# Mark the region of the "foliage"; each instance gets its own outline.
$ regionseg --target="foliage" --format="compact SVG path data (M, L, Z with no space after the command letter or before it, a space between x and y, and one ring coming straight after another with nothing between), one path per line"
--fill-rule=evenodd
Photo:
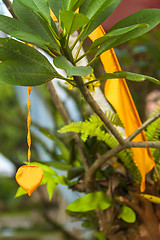
M90 85L94 91L97 84L107 79L125 78L129 80L139 82L148 80L155 84L159 84L159 80L153 77L126 71L118 71L97 76L87 82L82 80L94 74L93 63L103 53L110 49L146 33L160 23L160 9L144 9L116 23L107 33L90 44L83 55L79 54L88 36L114 11L121 1L117 0L63 0L59 1L51 0L13 0L13 9L17 18L0 15L0 30L11 36L0 40L0 75L1 87L5 83L13 85L28 86L35 86L47 83L54 78L58 78L71 84L76 93L72 99L78 103L81 101L77 92L80 91L85 100L85 104L88 120L85 116L84 109L79 108L80 113L83 120L79 122L72 122L66 112L58 97L54 98L54 111L52 108L53 118L57 128L61 128L58 133L34 124L40 132L54 142L55 148L51 149L34 136L36 140L50 156L51 162L39 162L35 160L38 154L34 148L33 160L32 164L42 168L44 175L41 185L45 185L51 202L55 188L59 184L85 194L69 204L66 210L69 215L74 215L83 221L84 226L90 226L101 231L93 233L99 240L112 236L112 230L124 220L126 224L138 222L140 226L139 217L136 221L136 214L140 214L143 220L143 211L137 211L138 207L134 208L133 202L150 200L150 202L159 203L159 199L151 195L139 195L140 172L134 162L130 149L122 148L128 141L123 139L123 135L118 132L117 127L124 127L117 113L113 113L109 111L104 114L91 96ZM146 133L149 141L159 142L159 119L148 126ZM153 156L156 162L158 170L160 173L159 150L153 149ZM88 64L84 65L79 61L90 54L94 56ZM20 187L14 197L19 197L27 193ZM70 37L78 29L78 35L70 45ZM17 133L18 144L24 135L23 130ZM11 87L9 93L14 97L14 108L17 103ZM66 171L64 175L58 175L56 169ZM15 148L13 139L7 148ZM87 110L87 102L91 106L93 113ZM51 62L44 56L44 52L52 58ZM0 100L6 100L6 96L3 91ZM59 69L66 70L63 76L59 73ZM57 19L58 24L52 20L53 13ZM145 43L148 50L152 48L149 43ZM112 226L111 230L105 227L108 223ZM47 103L52 100L47 95ZM8 109L13 117L16 115ZM71 134L60 135L71 131ZM3 129L0 129L0 134L3 134ZM20 158L19 156L17 161L21 164ZM72 53L76 47L76 54ZM66 125L62 127L64 121ZM16 135L14 130L12 135ZM71 183L71 179L76 180ZM79 41L79 47L76 46ZM10 128L7 132L9 135Z

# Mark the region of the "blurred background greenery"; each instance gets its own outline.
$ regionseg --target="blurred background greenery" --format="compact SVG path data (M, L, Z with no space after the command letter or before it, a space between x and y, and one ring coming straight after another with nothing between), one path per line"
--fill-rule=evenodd
M2 171L0 174L0 239L11 239L36 240L40 239L47 240L51 239L56 240L88 239L88 235L84 235L79 222L68 224L75 221L65 214L65 209L67 201L57 189L51 201L49 203L47 192L44 186L39 187L38 189L31 197L25 196L18 198L14 198L18 186L13 176L11 177L5 176ZM27 129L26 125L27 113L27 108L22 110L15 91L15 87L0 83L0 153L2 154L13 163L16 169L27 159L27 148L26 137ZM160 32L158 27L151 32L145 35L120 46L115 50L123 70L149 75L159 79L160 75ZM144 121L147 117L145 113L146 98L149 93L155 90L160 90L160 87L148 81L138 83L129 81L128 84L142 121ZM59 128L63 125L63 121L56 109L53 105L48 92L46 86L34 87L43 100L54 120L55 128ZM40 144L49 154L49 150L34 133L32 136L32 160L37 161L39 154L36 147L36 143ZM82 105L83 105L79 95L76 92L65 89L75 103L79 110L83 119L85 114ZM94 64L96 65L96 74L103 71L100 61ZM160 99L155 98L152 100L156 102Z

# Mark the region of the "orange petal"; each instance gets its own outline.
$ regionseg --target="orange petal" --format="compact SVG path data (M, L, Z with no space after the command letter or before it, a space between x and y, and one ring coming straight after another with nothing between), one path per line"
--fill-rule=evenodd
M105 96L114 108L118 114L125 128L125 133L127 137L135 131L142 124L137 111L131 95L126 82L125 79L110 79L106 81L104 90ZM145 189L145 175L154 167L155 163L150 149L146 148L132 148L133 157L134 161L140 172L142 177L141 182L141 191L143 192ZM111 73L118 71L122 71L115 53L113 49L111 49L101 54L100 58L106 72ZM101 26L100 26L92 32L89 36L92 41L94 41L98 38L104 36L105 32ZM147 141L147 139L144 130L139 135L134 138L134 141L142 142L143 141Z
M37 166L33 165L26 165L19 168L16 174L16 179L17 183L28 193L29 197L37 187L38 187L42 180L43 176L43 172L41 168Z

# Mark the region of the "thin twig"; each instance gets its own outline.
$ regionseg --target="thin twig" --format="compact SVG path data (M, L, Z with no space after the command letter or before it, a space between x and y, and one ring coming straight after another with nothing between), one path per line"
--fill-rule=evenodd
M149 119L145 122L135 131L124 141L128 142L131 141L140 133L153 122L159 118L160 118L160 113L156 114L156 115Z
M18 18L14 12L12 6L12 2L11 4L10 0L3 0L3 1L6 6L8 10L11 14L13 17L14 18L18 20Z
M51 81L49 82L46 83L46 84L50 93L51 97L52 100L54 104L59 111L65 123L66 124L70 124L71 122L70 118L65 108L58 95L57 94L57 93ZM81 140L80 140L78 135L76 133L72 133L73 136L76 142L78 150L83 162L85 169L87 170L89 169L89 165L87 157L86 157L84 152L83 150L83 146Z
M124 144L124 140L121 136L117 130L109 120L106 116L105 114L97 103L92 96L86 86L84 86L84 84L81 78L77 76L74 77L74 78L78 88L79 88L83 96L88 103L96 114L97 114L104 123L107 128L113 135L122 146Z

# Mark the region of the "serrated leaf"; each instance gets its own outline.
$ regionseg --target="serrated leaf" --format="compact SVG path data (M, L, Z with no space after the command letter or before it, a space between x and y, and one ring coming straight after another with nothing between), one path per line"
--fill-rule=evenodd
M1 38L0 41L0 81L6 83L13 84L11 85L32 86L39 85L52 79L56 76L56 72L55 70L49 62L43 55L33 48L15 40L8 38Z
M136 214L135 213L130 207L123 205L122 208L122 210L118 217L119 218L120 218L126 222L130 223L134 223L136 220Z
M133 81L142 82L140 81L148 80L156 84L160 84L160 81L158 79L148 76L140 74L133 73L122 71L116 71L118 72L110 73L106 73L101 77L97 79L99 80L114 79L121 78L125 78L129 80Z
M47 21L48 21L49 24L51 24L50 12L49 7L48 0L26 0L28 1L24 0L18 0L21 4L30 9L41 16Z
M127 33L122 35L123 36L119 36L109 39L108 41L101 45L96 55L97 56L101 55L104 51L108 50L123 43L139 36L149 31L153 28L160 23L160 9L143 9L123 19L117 23L112 27L110 31L117 29L127 27L136 24L146 24L150 27L146 28L137 28Z
M22 187L19 187L17 190L17 191L14 197L15 198L28 194L27 193Z
M104 43L108 41L108 39L112 38L113 37L122 35L127 33L137 28L141 28L150 27L146 24L137 24L130 26L126 27L113 30L110 31L102 37L97 39L97 41L96 39L92 45L91 45L90 49L91 49L95 48Z
M92 69L91 67L81 66L73 66L71 62L69 62L64 56L60 56L55 58L54 59L53 61L55 65L58 68L64 69L67 73L68 76L84 76L88 75L92 73Z
M60 11L61 20L63 21L64 26L66 30L69 35L71 34L83 26L87 24L89 20L88 17L83 14L79 13L76 13L72 11L71 11L64 10Z
M78 199L74 201L68 205L66 210L73 212L84 212L98 209L100 210L104 210L108 208L112 205L112 202L111 197L102 192L96 192L92 193L89 193L85 195L85 196Z

